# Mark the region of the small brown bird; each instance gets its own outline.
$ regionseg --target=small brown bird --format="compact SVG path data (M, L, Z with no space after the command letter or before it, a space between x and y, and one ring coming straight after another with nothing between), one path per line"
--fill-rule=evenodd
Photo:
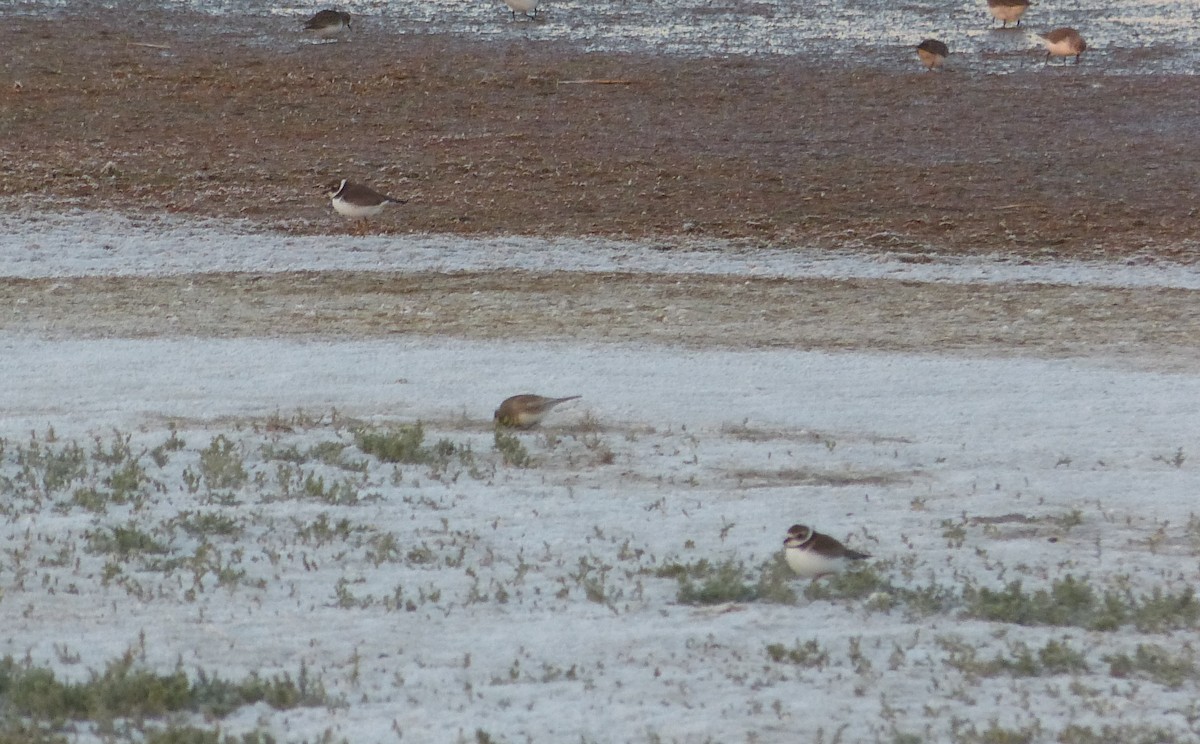
M946 44L936 39L926 39L919 44L916 49L919 58L924 65L931 71L941 66L950 52Z
M827 535L819 533L804 525L796 524L789 528L787 536L784 540L786 562L797 575L815 580L824 576L844 571L851 561L868 559L870 555L849 549L839 541Z
M537 425L549 412L553 408L561 403L582 397L578 395L559 398L551 398L533 394L521 394L506 398L494 412L494 420L499 426L527 429Z
M326 40L334 38L351 29L351 17L349 13L330 9L326 9L318 12L307 21L304 27L305 32L310 33L319 39Z
M1046 47L1046 64L1050 61L1051 56L1062 56L1066 65L1066 57L1075 56L1075 64L1079 63L1080 56L1087 48L1086 42L1077 30L1065 27L1055 29L1045 34L1034 36Z
M994 18L1002 21L1002 28L1007 27L1007 22L1014 21L1016 26L1020 26L1020 20L1030 5L1030 0L987 0L988 10Z

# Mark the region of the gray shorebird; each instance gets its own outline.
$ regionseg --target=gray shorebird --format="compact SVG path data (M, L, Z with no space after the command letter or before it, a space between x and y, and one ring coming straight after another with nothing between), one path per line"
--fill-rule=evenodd
M351 17L349 13L330 9L326 9L318 12L307 21L304 26L304 31L311 34L317 38L324 40L332 39L351 30Z
M1020 26L1021 18L1030 6L1030 0L987 0L988 9L993 18L1002 21L1002 28L1006 28L1009 21L1014 22L1016 26Z
M946 44L936 39L926 39L916 46L916 50L919 58L928 70L933 70L941 66L950 52Z
M343 179L328 186L327 194L331 199L332 206L337 213L347 218L364 220L377 215L391 204L403 204L406 200L397 199L378 192L366 186Z
M867 559L870 555L849 549L839 541L827 535L817 532L805 525L795 524L790 527L784 540L785 560L794 573L802 577L815 579L844 571L851 562Z
M1062 56L1066 65L1066 57L1075 56L1075 64L1079 63L1081 54L1087 49L1087 44L1078 31L1072 28L1063 27L1055 29L1044 34L1035 34L1034 37L1043 44L1046 49L1046 63L1049 63L1051 56Z
M553 408L562 403L582 397L578 395L557 398L553 398L532 394L521 394L506 398L494 412L494 421L501 426L515 428L528 429L538 424L549 412Z

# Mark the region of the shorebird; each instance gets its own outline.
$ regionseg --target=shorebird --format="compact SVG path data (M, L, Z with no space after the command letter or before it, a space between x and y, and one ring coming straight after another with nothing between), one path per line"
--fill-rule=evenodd
M936 39L926 39L919 44L916 48L917 53L922 63L926 66L928 70L933 70L941 66L949 54L949 50L946 44Z
M531 19L537 17L537 12L538 0L505 0L506 4L510 9L514 21L519 11L525 18Z
M1021 18L1030 5L1030 0L987 0L988 10L994 18L1002 21L1002 28L1007 27L1007 23L1011 21L1019 27Z
M317 38L324 40L332 39L350 30L351 26L351 17L349 13L330 9L326 9L318 12L307 21L303 30L310 33Z
M1062 56L1066 65L1066 57L1075 56L1075 64L1079 63L1081 54L1087 49L1086 42L1077 30L1065 27L1056 29L1041 35L1035 34L1034 37L1043 44L1046 49L1046 64L1050 61L1051 56Z
M532 394L521 394L506 398L494 412L494 420L497 425L515 428L528 429L538 424L549 412L553 408L561 403L582 397L578 395L557 398L553 398Z
M332 206L337 213L348 218L365 220L382 212L390 204L403 204L406 200L397 199L380 193L366 186L343 179L327 186L327 194L331 199Z
M815 580L821 577L844 571L850 562L867 559L869 555L848 548L837 540L827 535L817 532L805 525L795 524L790 527L784 541L786 562L793 572L800 576Z

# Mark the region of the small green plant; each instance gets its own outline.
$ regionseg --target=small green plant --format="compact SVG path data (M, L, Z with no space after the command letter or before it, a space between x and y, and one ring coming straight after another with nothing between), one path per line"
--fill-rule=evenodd
M1133 657L1123 654L1106 656L1102 659L1110 665L1110 676L1119 678L1142 677L1176 690L1187 683L1195 683L1200 677L1191 653L1182 656L1155 644L1139 644Z
M195 537L212 536L235 537L241 534L242 528L239 520L224 514L212 512L205 513L184 511L168 522L169 525L181 529L190 536Z
M219 490L240 488L248 479L248 474L243 463L243 457L236 444L223 434L220 434L211 441L209 447L200 452L200 473L209 490Z
M994 621L1028 625L1072 626L1102 631L1111 631L1127 624L1133 624L1140 630L1154 632L1175 629L1196 627L1200 620L1200 606L1190 588L1177 595L1155 588L1150 595L1138 599L1127 591L1108 590L1101 593L1085 582L1068 575L1053 582L1049 590L1040 590L1030 593L1024 591L1019 581L1011 583L1000 591L971 587L964 588L965 616Z
M769 644L766 648L767 657L776 663L788 663L796 665L821 669L827 665L829 660L829 655L814 638L802 644L798 641L790 648L780 644Z
M1068 574L1064 579L1053 581L1051 589L1027 593L1023 589L1020 581L1013 581L1000 591L968 586L963 593L967 617L1025 625L1075 626L1097 630L1114 630L1127 620L1127 605L1114 594L1101 596L1088 584Z
M82 682L62 682L48 669L19 664L10 656L0 661L0 692L10 713L26 718L29 723L55 727L67 720L84 720L108 722L121 718L156 718L175 712L200 712L210 716L223 717L243 706L263 702L277 709L325 705L328 701L322 686L308 681L306 668L302 665L298 682L286 676L265 680L254 675L240 682L227 682L199 671L193 681L181 670L161 674L136 666L134 653L128 650L122 657L109 663L103 671Z
M517 435L496 428L494 435L494 447L501 455L504 463L513 467L526 468L532 464L532 459L527 450Z
M113 554L121 558L127 558L133 555L148 554L165 554L169 552L169 548L131 522L126 526L117 526L88 533L88 551L97 554Z
M680 575L677 599L680 603L706 605L733 602L749 602L758 598L758 593L754 584L749 583L747 573L743 565L739 562L728 560L718 564L711 564L703 560L695 564L694 568Z
M409 425L404 425L381 431L359 429L354 432L355 445L364 453L375 457L384 462L412 464L423 464L431 461L431 453L423 447L424 437L424 429L421 422Z
M1014 677L1038 677L1047 675L1083 673L1088 670L1084 655L1065 642L1052 640L1040 649L1035 650L1020 642L1010 645L1007 655L997 654L992 659L979 659L977 648L959 639L951 637L938 638L938 645L948 652L945 664L966 674L981 677L1009 676Z
M35 439L26 447L18 447L16 454L16 463L21 469L18 480L33 488L38 494L49 495L63 490L72 482L84 479L88 473L86 452L74 442L68 442L57 448L49 443L55 440L52 435L47 437L47 443L43 444Z

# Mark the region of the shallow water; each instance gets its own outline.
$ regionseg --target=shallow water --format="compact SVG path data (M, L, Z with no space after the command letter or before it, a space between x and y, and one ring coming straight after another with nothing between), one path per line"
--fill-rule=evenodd
M1027 13L1020 29L1000 29L981 0L818 0L804 4L785 0L556 0L545 3L538 22L513 21L502 0L430 0L426 2L384 2L380 0L346 0L334 4L358 16L357 33L424 34L465 34L492 38L568 41L592 51L656 51L669 54L708 56L774 54L843 60L850 64L888 68L905 65L918 69L913 47L927 36L945 40L952 52L949 69L994 75L1044 66L1044 53L1026 31L1045 31L1065 25L1079 29L1090 45L1082 63L1115 74L1194 73L1200 60L1200 3L1159 0L1100 4L1081 0L1035 3ZM216 16L242 16L232 32L247 34L250 43L294 45L302 19L330 2L274 3L268 8L256 0L201 0L79 3L68 0L40 0L15 4L17 13L37 15L103 11L142 13L186 9ZM1066 74L1048 68L1046 74Z

